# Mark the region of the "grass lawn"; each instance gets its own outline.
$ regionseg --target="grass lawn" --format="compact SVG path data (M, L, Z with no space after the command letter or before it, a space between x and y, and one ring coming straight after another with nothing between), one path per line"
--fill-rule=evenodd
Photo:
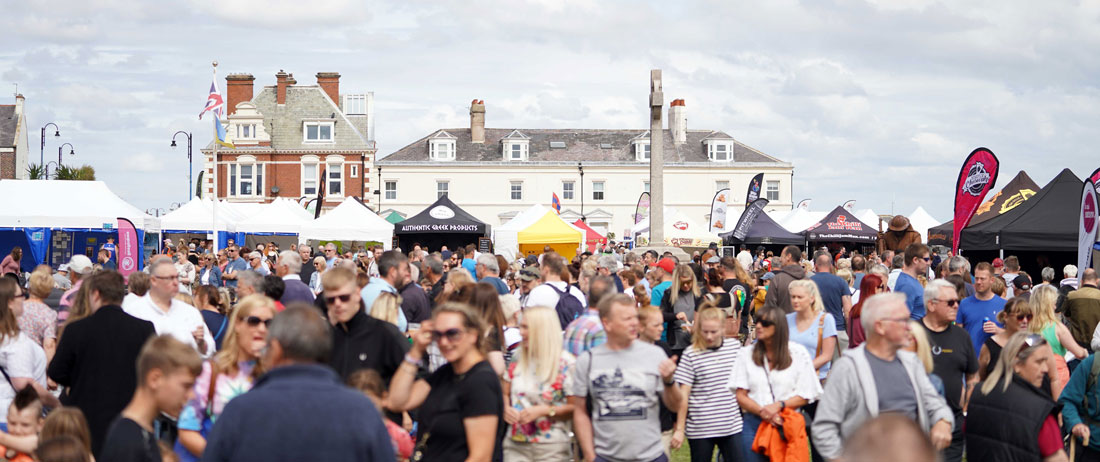
M688 462L690 459L690 453L685 440L685 443L678 449L672 450L672 462Z

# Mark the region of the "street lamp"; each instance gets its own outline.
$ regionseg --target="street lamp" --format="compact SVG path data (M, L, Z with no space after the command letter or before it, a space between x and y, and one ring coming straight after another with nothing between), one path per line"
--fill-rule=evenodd
M40 165L44 165L44 149L46 137L46 128L52 125L55 129L54 137L59 137L59 127L55 123L51 122L44 125L41 129L41 133L40 156Z
M43 179L49 180L49 166L54 164L55 168L55 176L56 174L56 169L59 169L60 165L53 161L48 161L44 166L44 174Z
M62 164L62 153L63 149L66 145L70 147L70 156L75 155L74 146L67 142L58 147L59 152L58 155L57 170L59 171Z
M187 153L189 172L189 184L188 188L189 194L189 201L193 196L193 191L192 187L193 183L192 170L192 134L181 130L176 132L173 136L170 146L173 148L177 148L176 140L176 136L182 134L186 136L187 140Z
M379 197L376 203L376 213L381 214L381 207L383 196L382 170L382 167L376 165L378 176L378 184L376 185L374 193Z
M579 172L580 176L580 180L581 210L581 220L586 223L586 218L584 212L584 182L583 178L584 176L584 172L582 164L579 161L577 165Z

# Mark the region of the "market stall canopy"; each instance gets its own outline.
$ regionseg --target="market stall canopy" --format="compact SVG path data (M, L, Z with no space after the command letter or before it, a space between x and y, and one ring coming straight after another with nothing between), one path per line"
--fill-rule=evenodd
M1022 170L998 192L984 202L975 213L968 226L972 227L1002 215L1014 209L1036 194L1041 188L1029 177L1027 173ZM953 222L952 220L926 230L913 227L921 232L927 232L927 244L932 245L952 246Z
M300 233L301 227L310 221L284 204L278 202L286 199L277 199L272 202L258 207L256 212L237 223L237 232L255 235L296 235Z
M147 225L159 221L126 202L109 189L103 181L35 180L6 180L0 180L0 194L8 199L0 212L0 228L98 229L103 229L105 224L115 227L118 217L128 218L138 229L145 229Z
M512 219L500 226L493 229L492 234L495 253L509 257L513 257L518 258L524 256L520 251L519 233L532 225L540 219L550 210L540 204L536 204L516 214Z
M806 240L803 235L791 232L781 226L771 217L767 213L759 215L743 241L739 241L733 238L733 231L725 233L719 235L727 245L745 244L752 245L800 245L805 244Z
M877 242L878 236L877 230L862 222L842 207L838 206L823 219L805 231L806 239L811 242L845 242L871 244Z
M391 250L394 225L381 218L355 198L348 197L343 202L320 217L301 226L300 238L304 240L333 241L340 241L381 242L386 250Z
M453 248L458 245L477 244L477 237L486 235L488 226L450 201L448 197L444 195L417 215L395 224L395 234L399 236L401 247L411 247L412 243L417 242L433 250L438 250L442 244Z
M161 226L164 233L212 233L214 226L214 218L212 206L212 202L195 197L190 201L177 209L161 217ZM235 231L235 224L230 215L219 210L217 222L217 231Z
M873 227L877 231L879 228L879 222L880 218L877 213L873 211L873 209L868 208L866 209L857 210L852 214L859 220ZM937 225L940 222L936 222Z
M795 233L801 233L813 226L827 216L825 212L808 211L800 208L796 208L780 220L776 220L779 224L789 231Z
M556 253L570 260L576 255L584 240L584 232L560 218L556 212L548 211L543 216L530 226L518 233L519 251L521 255L539 255L545 246L550 246Z
M666 207L664 213L665 230L664 231L665 245L680 247L706 247L711 243L721 243L721 238L717 235L708 231L706 227L700 225L678 210ZM646 217L632 228L631 232L635 235L649 232L649 218Z
M398 212L394 211L386 215L385 218L386 221L392 224L395 224L405 220L405 218L401 216Z
M595 252L599 245L603 245L608 243L608 238L597 231L588 226L581 218L572 223L573 225L582 230L585 234L585 242L587 251L591 252Z
M922 206L919 206L906 217L910 220L910 223L914 230L921 234L921 242L928 242L929 238L929 229L939 224L940 222L931 216Z
M1076 251L1078 243L1079 207L1083 181L1067 168L1060 173L1032 197L995 218L963 229L960 239L960 250L992 250L1053 251Z

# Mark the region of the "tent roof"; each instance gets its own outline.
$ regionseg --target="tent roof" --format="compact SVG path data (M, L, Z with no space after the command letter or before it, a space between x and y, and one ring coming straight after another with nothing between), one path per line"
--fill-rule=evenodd
M877 230L877 226L879 225L879 215L872 209L868 208L866 209L862 209L852 212L855 217L864 223L869 225L873 228ZM937 224L940 222L936 222Z
M1033 196L1042 189L1022 170L998 192L985 201L979 208L967 226L972 227L995 218L1012 210ZM927 242L931 245L952 245L954 221L950 220L927 230Z
M354 198L348 197L343 202L320 217L301 226L301 237L305 239L351 241L380 241L387 250L391 247L394 225L381 218L364 205Z
M782 226L793 233L801 233L822 220L826 216L825 212L808 211L800 208L796 208L777 222Z
M563 220L555 213L548 210L545 214L531 225L518 233L518 243L523 244L580 244L584 239L584 233Z
M113 192L101 181L37 180L6 180L0 180L0 196L9 198L0 214L0 228L58 228L103 229L103 224L117 225L117 217L128 218L138 229L146 229L146 219L152 222L156 220L125 201Z
M879 238L877 230L862 222L841 206L838 206L823 219L806 230L805 233L808 241L831 241L840 242L873 243Z
M940 223L940 222L931 216L922 206L918 206L915 210L910 213L907 217L910 221L912 227L921 234L922 242L929 242L929 229Z
M967 250L992 250L996 249L1021 250L1075 251L1078 244L1078 217L1080 198L1083 182L1067 167L1031 198L991 220L965 228L960 238L960 248Z
M249 234L267 233L288 234L299 234L301 227L310 221L283 204L276 201L256 208L256 212L237 223L237 232Z
M528 228L542 218L550 210L540 204L535 204L528 208L518 213L512 219L500 226L494 229L495 233L508 232L519 232Z
M607 237L601 234L589 226L583 220L579 219L572 223L572 225L582 230L585 234L586 242L590 243L592 242L603 243L607 243Z
M771 217L768 214L764 213L759 215L751 227L744 241L737 241L732 238L733 231L721 234L720 237L735 244L739 243L743 243L751 245L769 245L773 244L782 245L796 245L803 244L807 241L804 236L800 234L790 232L781 226Z
M405 218L395 211L388 213L384 220L392 224L395 224L405 220Z
M467 212L456 205L445 195L416 215L396 224L395 234L452 233L485 234L486 224L475 218Z
M161 227L166 232L178 232L182 231L195 232L212 232L214 219L211 201L194 197L191 201L161 217ZM219 209L219 213L217 217L217 227L219 231L235 231L235 221L230 214L226 213L223 209Z

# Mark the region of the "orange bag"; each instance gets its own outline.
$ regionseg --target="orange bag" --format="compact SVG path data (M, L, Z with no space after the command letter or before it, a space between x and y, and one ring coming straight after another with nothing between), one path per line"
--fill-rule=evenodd
M767 457L773 462L810 462L810 452L808 436L806 432L805 421L801 413L789 408L784 408L779 412L783 422L783 433L781 437L779 428L767 422L761 422L752 445L752 450Z

